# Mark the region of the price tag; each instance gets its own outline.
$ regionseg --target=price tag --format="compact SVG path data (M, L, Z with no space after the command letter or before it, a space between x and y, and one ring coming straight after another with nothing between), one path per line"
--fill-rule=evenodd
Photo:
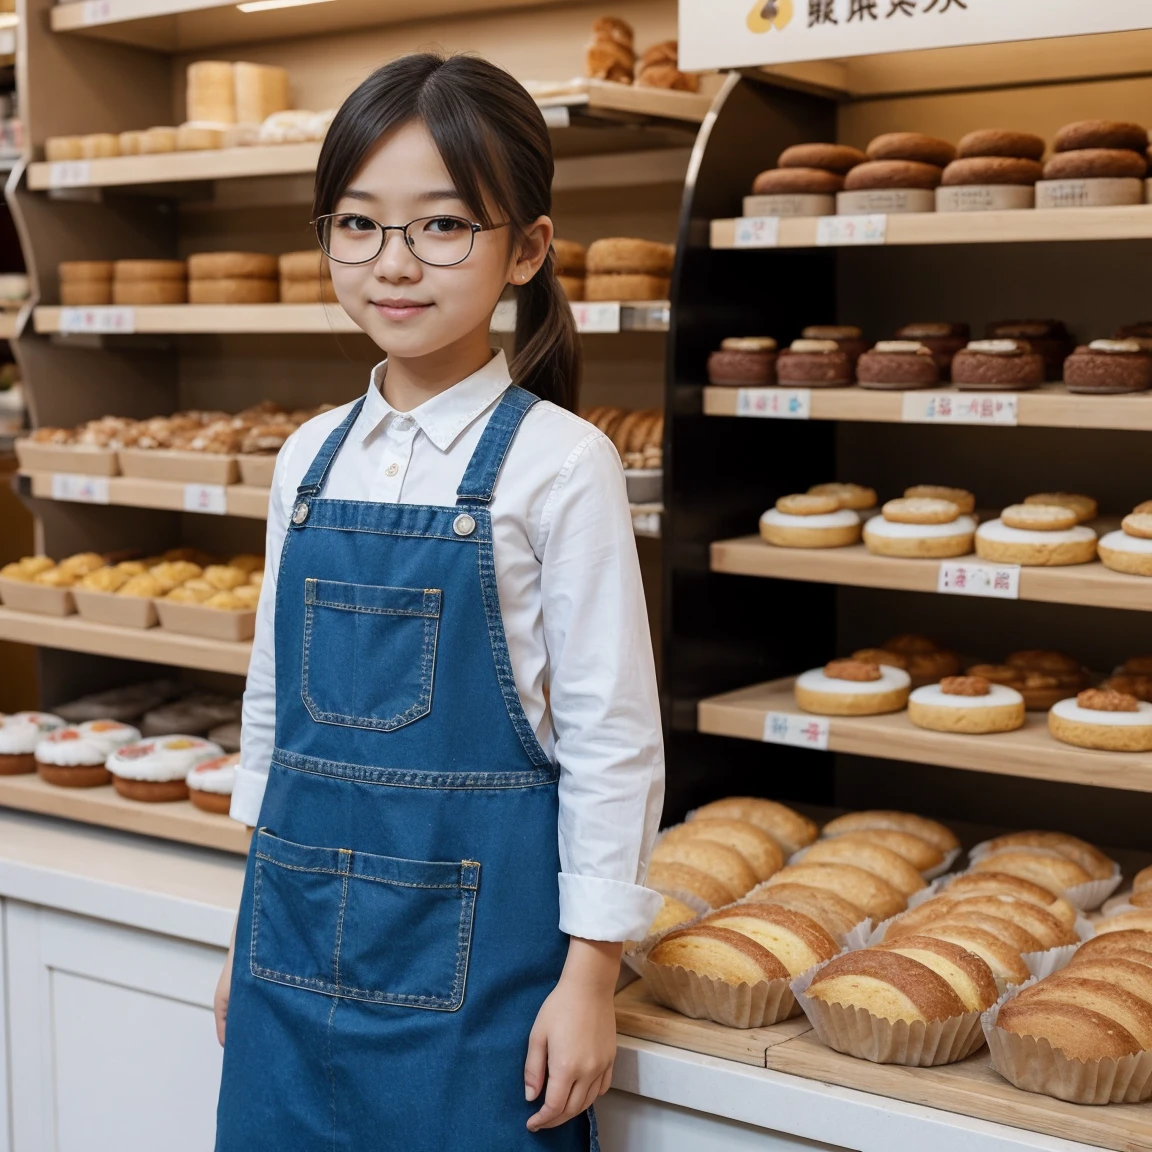
M740 388L737 393L737 416L789 419L809 419L811 408L811 389L757 388Z
M227 502L225 486L220 485L198 484L190 483L184 485L183 500L184 511L221 515L227 514Z
M568 106L564 105L545 107L541 109L545 125L551 128L565 128L570 126L570 115Z
M1018 424L1018 395L998 392L994 394L905 392L902 401L902 418L904 422L1012 426Z
M129 334L135 332L135 309L131 307L66 307L61 309L60 322L60 332L67 333L108 334Z
M734 248L775 248L778 244L780 218L776 216L752 216L736 218L735 223Z
M951 561L945 561L940 564L937 586L937 593L1005 599L1019 599L1020 566L1011 564L997 565Z
M580 333L618 333L621 329L621 307L619 302L573 302L572 307L577 329Z
M648 537L659 537L661 529L661 513L654 511L637 511L633 510L632 517L634 532L638 535Z
M110 504L109 478L63 473L53 473L51 479L52 498L56 500L97 504Z
M73 160L69 161L55 162L50 165L49 184L55 188L82 187L90 184L90 163L86 160Z
M100 24L110 21L114 17L112 0L85 0L82 11L82 24L87 25Z
M882 214L868 215L823 216L817 218L816 246L883 245L886 239L886 226L887 216Z
M830 723L828 718L797 714L769 711L765 717L763 735L764 742L822 750L827 750L829 746Z

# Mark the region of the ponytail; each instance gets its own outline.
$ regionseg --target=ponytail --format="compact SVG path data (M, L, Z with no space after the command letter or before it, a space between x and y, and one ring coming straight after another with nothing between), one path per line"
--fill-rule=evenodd
M546 400L571 411L577 407L582 355L582 348L569 302L557 279L555 255L551 250L536 275L516 291L517 310L514 354L510 369L513 382Z

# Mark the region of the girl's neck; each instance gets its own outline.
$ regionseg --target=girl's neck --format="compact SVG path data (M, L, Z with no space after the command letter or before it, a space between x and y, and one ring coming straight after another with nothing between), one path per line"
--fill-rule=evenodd
M483 329L424 357L404 359L389 355L382 390L384 397L394 410L408 412L483 368L492 359L488 324Z

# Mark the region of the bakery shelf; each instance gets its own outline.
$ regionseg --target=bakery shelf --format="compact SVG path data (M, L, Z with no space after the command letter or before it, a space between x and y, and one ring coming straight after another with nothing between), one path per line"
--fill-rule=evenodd
M15 311L0 311L0 339L15 339L19 334L19 319L20 313Z
M710 547L712 572L911 592L936 593L941 560L893 558L873 555L861 544L848 547L821 549L795 549L770 546L757 535L716 541ZM1021 600L1145 611L1152 611L1152 579L1120 573L1097 563L1056 567L1023 567L1020 574L1019 595ZM983 563L974 555L956 558L948 563Z
M890 246L1147 239L1152 238L1152 204L1103 208L1033 209L1009 211L895 214L887 216L884 243ZM817 217L780 219L777 248L808 248L817 246ZM710 244L713 249L735 249L736 220L732 219L712 219L710 230Z
M0 806L76 820L82 822L240 854L247 854L251 830L226 815L204 812L189 801L147 803L124 798L110 785L93 788L65 788L47 784L36 775L0 776Z
M108 503L112 505L178 511L187 511L186 495L189 488L201 489L205 485L189 485L179 482L120 476L107 478ZM255 519L266 519L269 493L267 489L236 484L223 487L227 515ZM21 494L41 499L59 499L54 494L53 473L21 473Z
M1017 426L1142 431L1152 431L1152 392L1133 395L1078 395L1069 392L1058 384L1016 394ZM904 397L924 394L895 391L875 391L856 387L810 389L810 420L894 423L904 422ZM705 386L703 393L704 415L737 416L741 389L733 387ZM934 395L973 396L948 385L924 390Z
M1048 733L1046 714L1028 712L1025 727L1012 732L977 736L930 731L913 725L905 711L881 716L829 717L829 751L1041 780L1099 786L1152 793L1152 754L1127 754L1080 749L1058 742ZM805 716L794 700L790 678L772 681L701 700L697 707L697 727L703 733L761 741L768 712Z
M179 667L242 675L246 674L251 652L250 642L231 642L169 632L159 628L137 630L96 623L75 615L60 617L33 614L0 607L0 640Z

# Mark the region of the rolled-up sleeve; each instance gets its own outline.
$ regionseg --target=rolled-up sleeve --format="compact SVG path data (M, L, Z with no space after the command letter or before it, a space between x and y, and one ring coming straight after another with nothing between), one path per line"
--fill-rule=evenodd
M560 929L571 936L612 941L642 938L662 904L662 896L643 886L661 815L664 790L664 759L654 659L636 546L620 458L611 442L599 432L588 435L571 453L557 477L544 508L540 532L542 614L549 661L550 706L561 773L559 783Z

